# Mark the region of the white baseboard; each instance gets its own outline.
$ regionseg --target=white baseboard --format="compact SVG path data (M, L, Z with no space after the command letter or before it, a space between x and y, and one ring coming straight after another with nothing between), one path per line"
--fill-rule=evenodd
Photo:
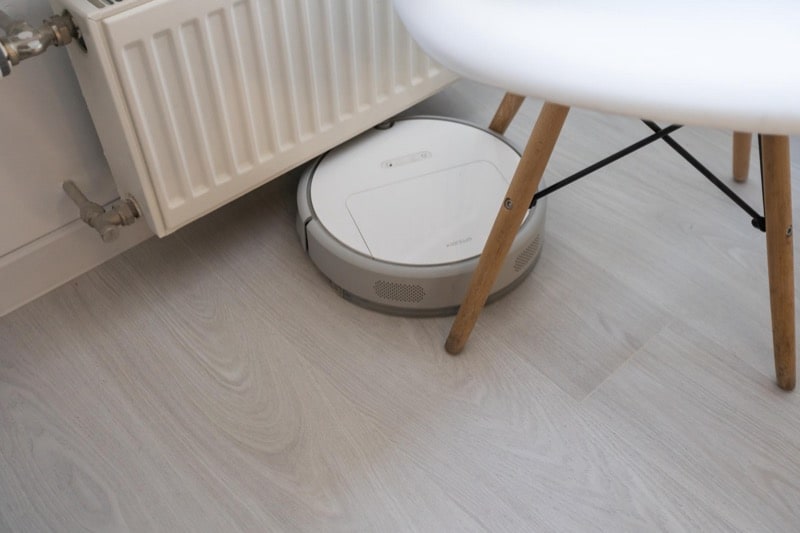
M141 219L131 226L121 229L119 238L111 243L103 243L97 232L78 219L12 252L0 257L0 316L7 314L57 287L86 272L152 236L152 232Z

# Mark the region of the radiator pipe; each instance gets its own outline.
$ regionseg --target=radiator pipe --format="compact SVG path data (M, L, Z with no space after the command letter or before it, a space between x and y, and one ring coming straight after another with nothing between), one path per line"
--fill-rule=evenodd
M135 203L130 199L124 200L107 211L102 205L90 201L82 192L73 181L69 180L62 183L62 188L72 201L78 206L81 220L98 231L104 242L111 242L119 236L120 227L133 224L140 215Z
M42 25L36 28L22 20L16 20L0 9L0 26L6 34L0 38L0 78L10 75L12 66L16 66L22 61L42 54L51 46L61 46L69 44L78 33L71 16L67 13L59 15L54 15L43 21Z

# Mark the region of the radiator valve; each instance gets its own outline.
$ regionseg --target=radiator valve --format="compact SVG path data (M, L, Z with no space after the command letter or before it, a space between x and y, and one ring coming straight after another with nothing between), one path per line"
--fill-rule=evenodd
M79 37L78 30L69 14L54 15L43 21L42 25L37 28L21 20L14 20L0 9L0 29L4 30L6 36L0 37L0 77L8 76L11 72L11 67L17 65L22 61L42 54L51 46L62 46L71 43L74 37Z
M135 202L131 199L126 199L115 205L108 212L102 205L89 201L73 181L69 180L62 184L63 189L73 202L79 207L80 217L87 224L97 230L104 242L110 242L118 238L121 227L133 224L140 215Z

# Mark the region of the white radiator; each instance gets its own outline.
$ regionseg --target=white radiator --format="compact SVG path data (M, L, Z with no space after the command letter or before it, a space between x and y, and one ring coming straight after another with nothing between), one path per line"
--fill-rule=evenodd
M153 231L161 237L401 111L451 82L455 77L434 63L413 43L392 10L389 0L50 0L56 11L69 10L83 34L86 51L73 43L68 49L121 196L134 198Z

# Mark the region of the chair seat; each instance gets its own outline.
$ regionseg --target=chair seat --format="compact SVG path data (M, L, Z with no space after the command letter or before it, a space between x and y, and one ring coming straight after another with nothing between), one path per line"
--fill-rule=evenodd
M591 0L395 0L396 10L415 39L437 61L461 75L523 95L536 97L558 104L663 121L771 134L800 134L800 2L772 0L721 0L690 2L672 1L611 0L602 2Z

